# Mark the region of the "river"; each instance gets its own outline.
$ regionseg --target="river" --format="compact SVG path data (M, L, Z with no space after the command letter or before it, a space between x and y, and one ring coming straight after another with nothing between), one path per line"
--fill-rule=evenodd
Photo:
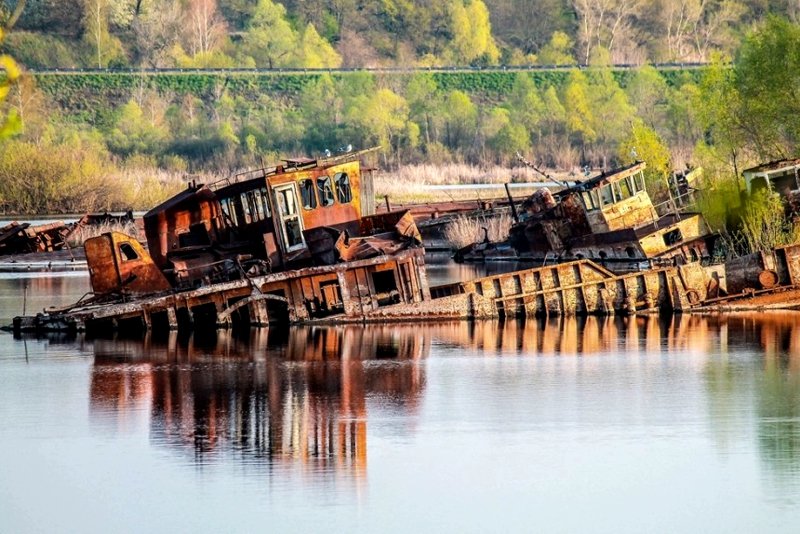
M248 332L136 338L25 338L0 333L0 532L615 532L797 532L800 521L800 313L744 315L566 319L263 329ZM89 289L85 272L0 274L0 324L19 313L72 302ZM474 267L432 266L430 273L435 283L474 275Z

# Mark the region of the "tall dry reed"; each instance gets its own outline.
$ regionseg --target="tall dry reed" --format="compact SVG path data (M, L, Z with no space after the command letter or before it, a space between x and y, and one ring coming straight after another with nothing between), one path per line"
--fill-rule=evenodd
M508 236L512 221L511 215L506 214L495 216L468 217L461 214L446 226L444 233L446 240L455 248L459 249L476 242L482 242L488 231L488 240L493 243L504 241Z
M130 221L123 223L104 223L92 225L86 225L79 228L70 235L67 240L67 244L72 248L77 248L82 246L86 240L108 232L120 232L135 238L140 241L144 241L145 237L135 222Z

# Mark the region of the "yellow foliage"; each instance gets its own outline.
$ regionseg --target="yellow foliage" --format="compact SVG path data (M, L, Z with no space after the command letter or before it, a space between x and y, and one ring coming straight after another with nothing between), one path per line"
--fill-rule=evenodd
M479 59L483 59L490 64L498 64L500 53L491 34L491 26L488 9L482 0L451 0L449 8L453 38L450 50L452 60L458 63L471 63Z

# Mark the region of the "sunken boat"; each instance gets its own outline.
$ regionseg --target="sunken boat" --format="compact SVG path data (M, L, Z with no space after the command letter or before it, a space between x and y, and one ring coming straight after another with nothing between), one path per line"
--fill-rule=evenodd
M455 259L465 261L478 261L503 259L562 262L592 259L615 271L629 271L660 264L693 262L710 258L716 236L711 232L702 215L685 209L681 198L672 198L655 205L645 187L645 162L638 163L606 172L552 194L547 188L540 189L522 203L521 211L510 230L507 244L476 243L458 251Z
M440 286L429 287L420 235L408 211L373 214L371 175L362 169L356 153L335 158L284 161L281 165L241 174L212 185L192 184L184 191L148 212L144 218L148 249L126 234L110 232L84 242L93 292L69 307L14 318L14 332L91 332L207 329L288 324L484 319L562 315L598 315L778 308L800 308L800 245L791 245L709 266L697 261L677 261L629 272L614 271L587 257ZM548 213L563 213L571 207L592 216L592 223L613 233L615 220L652 205L644 194L639 166L571 190L559 206L548 207ZM663 241L657 249L668 254L688 253L703 244L698 218L677 216L665 219L652 216L650 233ZM642 237L627 232L627 241L609 241L619 247L636 239L643 249ZM530 219L551 224L551 231L563 223L551 216ZM678 229L685 238L672 244L665 235Z

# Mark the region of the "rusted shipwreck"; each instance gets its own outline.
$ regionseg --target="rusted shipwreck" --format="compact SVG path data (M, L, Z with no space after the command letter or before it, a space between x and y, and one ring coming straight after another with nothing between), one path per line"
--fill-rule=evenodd
M52 252L69 249L69 240L80 235L75 233L88 228L95 230L99 227L120 227L134 224L134 216L130 210L122 214L100 213L87 213L76 221L69 223L59 220L36 225L26 222L13 221L0 228L0 256L6 256Z
M183 291L168 291L122 302L85 304L13 320L15 331L89 331L212 328L226 328L239 325L261 326L273 323L365 322L370 321L480 319L565 315L605 315L668 312L717 311L800 307L800 245L746 257L712 267L702 267L698 262L624 274L615 273L588 259L501 274L443 286L428 287L422 250L415 248L362 260L254 276Z
M239 175L210 186L195 184L144 215L149 252L131 236L112 232L85 241L93 293L71 306L13 320L15 331L182 330L267 324L485 318L554 315L675 312L717 309L800 306L800 244L707 267L696 261L679 262L636 272L615 272L587 258L439 286L429 286L420 235L408 211L373 215L371 175L362 171L357 154L317 160L297 160ZM600 203L593 217L607 227L628 212L623 199L608 205ZM667 223L651 222L661 239L676 227L691 237L692 218L680 218ZM604 191L589 184L572 195L598 199ZM635 181L636 166L625 174L632 195L643 192ZM691 246L688 242L667 248L675 250Z
M677 259L681 262L699 261L710 256L715 238L701 214L682 209L680 199L672 198L655 205L645 187L644 171L647 166L643 161L605 173L554 193L545 188L539 190L524 202L517 222L511 228L507 244L477 243L458 251L456 260L476 261L499 259L546 261L572 261L586 258L596 260L614 271L628 271L640 268L641 264L653 261L657 263Z
M4 255L54 251L62 249L66 244L66 240L70 232L70 228L61 221L36 225L14 221L0 228L0 256Z

